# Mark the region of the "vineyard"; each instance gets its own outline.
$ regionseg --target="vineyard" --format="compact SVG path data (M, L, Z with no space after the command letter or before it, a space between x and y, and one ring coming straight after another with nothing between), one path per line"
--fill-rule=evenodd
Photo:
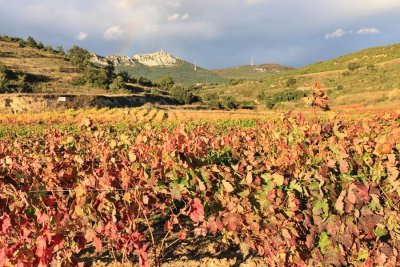
M229 117L233 119L228 124L224 114L214 117L223 121L205 120L198 113L142 109L71 111L24 115L2 114L0 121L0 266L71 266L108 262L130 263L142 266L160 266L167 263L177 245L207 239L239 254L241 262L253 257L261 260L258 266L397 266L400 261L400 119L398 114L322 117L317 115L285 114L267 117L257 114L244 121L245 114ZM36 127L43 127L33 135L31 129ZM25 135L15 129L24 128Z

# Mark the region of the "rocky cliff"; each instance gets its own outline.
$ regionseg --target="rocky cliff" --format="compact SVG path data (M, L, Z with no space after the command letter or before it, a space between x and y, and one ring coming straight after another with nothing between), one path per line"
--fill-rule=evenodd
M132 57L115 55L109 56L104 57L93 54L92 55L91 61L96 64L103 65L107 65L107 62L110 61L116 66L133 66L136 64L140 64L151 67L170 67L175 66L179 63L179 59L166 52L160 51L162 52L158 52L149 54L137 54Z
M127 66L134 66L136 63L134 59L127 56L123 56L113 55L104 57L96 55L97 54L92 54L91 62L101 65L107 65L109 60L110 61L116 66L124 65Z
M178 59L166 52L161 51L161 52L154 53L150 54L144 54L134 55L133 58L138 62L144 65L149 66L160 66L167 67L174 66L178 63Z

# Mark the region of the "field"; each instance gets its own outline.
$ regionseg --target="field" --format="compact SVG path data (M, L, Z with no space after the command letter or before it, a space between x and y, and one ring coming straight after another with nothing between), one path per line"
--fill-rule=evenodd
M89 265L162 266L395 266L400 260L400 152L400 119L397 111L328 113L308 112L304 113L206 112L138 108L130 109L73 110L32 114L1 114L0 122L0 266L30 265L49 266Z

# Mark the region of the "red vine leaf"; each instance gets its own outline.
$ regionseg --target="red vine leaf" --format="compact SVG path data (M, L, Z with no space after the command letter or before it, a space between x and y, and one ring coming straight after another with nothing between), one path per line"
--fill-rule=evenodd
M204 209L200 199L199 198L195 198L191 204L190 206L189 217L195 222L199 222L204 220Z
M234 231L238 228L240 228L243 220L242 219L240 215L236 213L226 213L228 214L224 214L223 223L227 226L229 231Z

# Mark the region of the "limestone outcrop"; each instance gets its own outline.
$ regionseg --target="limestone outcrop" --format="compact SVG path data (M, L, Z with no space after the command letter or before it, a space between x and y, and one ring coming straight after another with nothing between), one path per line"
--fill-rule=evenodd
M136 64L140 64L151 67L170 67L175 66L179 63L179 59L166 52L163 51L149 54L137 54L132 57L126 56L113 55L104 57L94 54L92 54L91 62L104 66L108 64L107 62L110 61L116 66L133 66Z

